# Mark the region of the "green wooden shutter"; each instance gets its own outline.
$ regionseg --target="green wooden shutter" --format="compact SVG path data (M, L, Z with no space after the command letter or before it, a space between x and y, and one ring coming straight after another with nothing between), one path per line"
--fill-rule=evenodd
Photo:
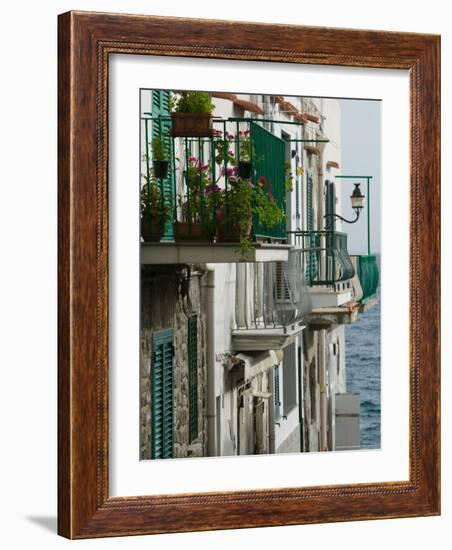
M266 179L268 184L272 184L271 192L277 204L286 212L285 165L285 149L286 145L284 141L256 123L251 123L250 127L251 131L251 137L253 148L253 161L255 172L255 184L263 175ZM269 228L260 223L255 219L253 223L254 236L258 237L284 239L286 238L286 220L273 227Z
M188 353L189 387L189 437L190 443L198 437L198 345L197 330L198 320L196 315L189 317L188 324Z
M174 392L174 383L173 360L174 355L173 338L173 329L165 330L154 332L152 339L153 358L151 368L151 436L152 458L172 458L174 455L174 436L173 432L174 408L173 398Z
M280 372L279 365L275 365L273 370L274 376L274 397L275 419L279 419L281 415L280 410L281 405L280 398Z
M310 249L314 249L319 243L314 231L314 221L313 198L313 181L312 174L307 173L306 203L306 209L307 231L309 232L308 239L308 246ZM315 280L317 269L317 259L315 250L312 250L307 254L306 271L305 275L307 283L310 284Z
M333 181L325 180L325 215L327 216L325 219L325 225L326 229L330 230L334 230L335 226L335 221L333 216L336 212L336 198L335 185Z
M153 120L152 127L152 139L159 136L163 140L169 161L168 176L161 181L162 189L167 203L174 207L175 193L174 155L173 145L173 141L170 134L172 124L170 118L163 118L158 120ZM170 113L171 92L164 90L152 90L152 117L169 117ZM172 218L170 218L165 225L164 240L169 240L173 239L173 233Z

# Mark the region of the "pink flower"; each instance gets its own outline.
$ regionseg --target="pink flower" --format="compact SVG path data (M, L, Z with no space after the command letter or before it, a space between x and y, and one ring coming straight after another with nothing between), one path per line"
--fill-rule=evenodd
M272 183L270 183L268 187L269 190L273 189L272 188Z
M250 132L249 130L245 130L243 133L243 134L246 138L248 136Z
M201 170L204 171L208 170L209 166L208 164L202 164L201 166Z

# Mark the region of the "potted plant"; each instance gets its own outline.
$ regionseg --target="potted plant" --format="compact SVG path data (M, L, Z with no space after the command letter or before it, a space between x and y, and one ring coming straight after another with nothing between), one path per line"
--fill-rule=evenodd
M145 178L146 182L141 191L141 236L144 242L159 242L163 236L165 224L169 218L171 213L171 208L166 202L164 197L157 182L154 178Z
M253 203L253 185L249 180L233 177L229 177L229 188L223 192L223 197L216 214L217 224L217 236L216 238L218 242L238 242L243 246L250 240L252 225Z
M160 137L155 137L152 142L153 160L153 168L154 176L159 179L167 177L168 173L168 166L169 164L166 150L164 142Z
M206 92L185 92L179 99L174 101L171 114L172 122L172 135L176 137L213 137L212 118L211 114L215 108L210 94Z
M214 214L210 206L209 198L206 194L206 190L210 186L209 167L207 164L201 164L196 157L189 157L187 165L184 173L187 193L178 195L179 213L179 220L174 222L174 236L176 241L197 241L212 242L215 233Z
M249 130L239 131L239 152L238 173L239 177L245 179L250 179L252 175L252 164L251 160L252 152L252 145Z
M286 219L283 209L279 207L272 193L272 184L267 182L263 175L255 185L249 179L235 178L229 178L230 187L224 192L220 208L217 212L217 242L238 242L243 253L253 247L251 240L253 214L260 223L269 228L273 227Z

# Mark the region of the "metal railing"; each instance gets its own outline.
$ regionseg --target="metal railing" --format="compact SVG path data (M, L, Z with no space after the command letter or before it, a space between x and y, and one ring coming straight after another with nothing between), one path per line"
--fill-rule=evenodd
M171 132L171 117L167 115L152 116L151 112L141 117L144 139L142 154L143 162L143 178L147 185L154 180L167 205L171 207L171 215L168 224L176 221L187 223L189 230L196 224L201 224L207 233L215 233L215 227L218 223L218 204L224 201L226 214L229 207L228 195L232 197L238 181L247 180L255 187L262 177L266 182L265 191L284 213L286 208L285 169L285 145L283 140L273 135L250 118L212 118L213 129L211 137L172 137ZM286 230L284 221L270 227L265 226L254 213L251 219L253 236L281 240L286 240ZM169 168L165 177L155 177L152 168L154 157L151 136L160 138L163 144ZM250 175L241 177L239 166L242 160L251 163L252 169ZM233 218L225 223L235 226ZM249 206L254 208L254 203Z
M302 265L303 261L303 252L299 250L290 250L288 262L272 262L240 263L236 265L236 288L235 315L237 328L254 329L267 329L284 328L301 322L312 310L310 295L304 281Z
M301 271L308 286L317 286L334 287L340 283L348 281L354 277L355 273L355 269L348 253L347 246L347 234L331 230L325 230L321 231L294 231L288 232L289 236L289 242L302 252L302 262Z

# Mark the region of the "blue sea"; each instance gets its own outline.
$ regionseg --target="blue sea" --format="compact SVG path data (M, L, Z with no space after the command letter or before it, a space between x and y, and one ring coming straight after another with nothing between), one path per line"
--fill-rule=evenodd
M372 449L380 448L381 427L380 422L380 386L381 374L380 351L380 298L378 290L378 303L365 313L359 314L357 321L345 327L347 391L360 394L360 432L361 448Z

